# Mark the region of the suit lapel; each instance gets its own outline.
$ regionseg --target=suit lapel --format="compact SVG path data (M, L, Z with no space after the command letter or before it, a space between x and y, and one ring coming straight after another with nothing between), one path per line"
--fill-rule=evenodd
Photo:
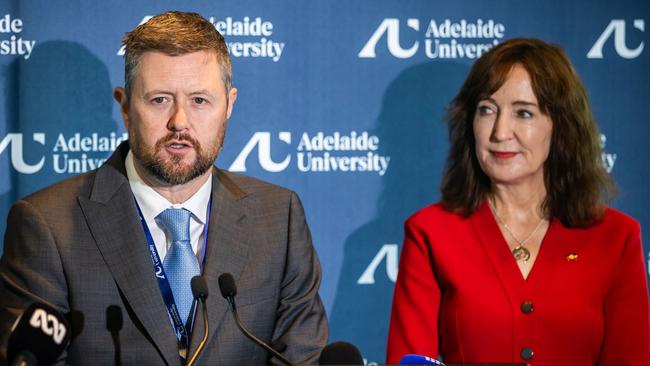
M93 188L90 197L79 197L79 202L91 232L104 259L116 283L126 302L143 326L167 364L175 365L179 364L178 347L156 279L146 241L124 168L124 159L129 146L123 144L104 166L97 171Z
M215 168L213 176L212 201L208 233L208 241L203 274L209 287L209 295L207 301L207 307L209 323L209 336L206 344L210 344L218 330L225 316L230 316L227 301L222 297L218 284L218 277L224 273L232 273L236 283L247 263L253 231L248 218L250 210L250 199L244 191L222 172ZM190 355L194 353L204 334L204 322L202 312L197 310L190 348ZM213 343L212 347L220 347Z

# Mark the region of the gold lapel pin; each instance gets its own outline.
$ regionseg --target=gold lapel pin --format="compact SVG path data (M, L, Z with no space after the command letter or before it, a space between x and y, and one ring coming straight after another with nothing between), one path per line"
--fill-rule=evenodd
M570 253L566 255L566 260L570 262L575 261L577 261L578 257L578 254L576 253Z

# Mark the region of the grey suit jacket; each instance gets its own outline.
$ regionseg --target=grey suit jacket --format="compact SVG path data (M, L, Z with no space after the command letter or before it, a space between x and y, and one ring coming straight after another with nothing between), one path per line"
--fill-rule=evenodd
M118 338L122 365L181 365L176 340L155 276L145 237L123 165L129 146L124 142L101 168L54 185L16 202L9 213L0 272L0 361L6 357L6 341L13 321L33 300L48 303L64 313L74 311L83 314L83 328L62 357L61 362L80 365L114 365L116 356L114 340L106 329L106 308L112 304L120 307L125 321ZM215 169L212 191L212 205L204 270L210 294L208 298L209 339L197 365L267 364L277 362L240 333L219 290L217 278L228 271L234 276L238 288L237 303L242 320L252 332L296 363L315 363L328 337L326 317L319 296L320 268L300 201L293 192L261 181ZM199 310L191 339L190 354L196 349L204 332L203 318Z

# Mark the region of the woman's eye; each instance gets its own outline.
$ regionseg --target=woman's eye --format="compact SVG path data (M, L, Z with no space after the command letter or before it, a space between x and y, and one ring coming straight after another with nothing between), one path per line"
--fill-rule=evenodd
M522 118L529 118L533 117L533 113L527 110L518 110L517 113L518 116Z
M494 111L488 106L479 106L478 109L479 115L484 116L490 115L493 114Z

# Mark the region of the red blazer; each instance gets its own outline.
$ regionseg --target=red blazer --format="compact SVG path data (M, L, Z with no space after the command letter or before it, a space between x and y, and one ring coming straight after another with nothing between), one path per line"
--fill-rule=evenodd
M552 220L528 279L524 280L488 206L485 202L469 219L447 211L438 204L423 209L408 219L405 225L405 240L400 260L399 273L395 289L388 341L387 363L396 365L404 354L413 353L436 357L440 355L446 363L526 362L532 365L572 366L587 365L650 365L650 314L647 282L639 226L632 218L609 208L600 224L585 229L567 228L556 220Z

